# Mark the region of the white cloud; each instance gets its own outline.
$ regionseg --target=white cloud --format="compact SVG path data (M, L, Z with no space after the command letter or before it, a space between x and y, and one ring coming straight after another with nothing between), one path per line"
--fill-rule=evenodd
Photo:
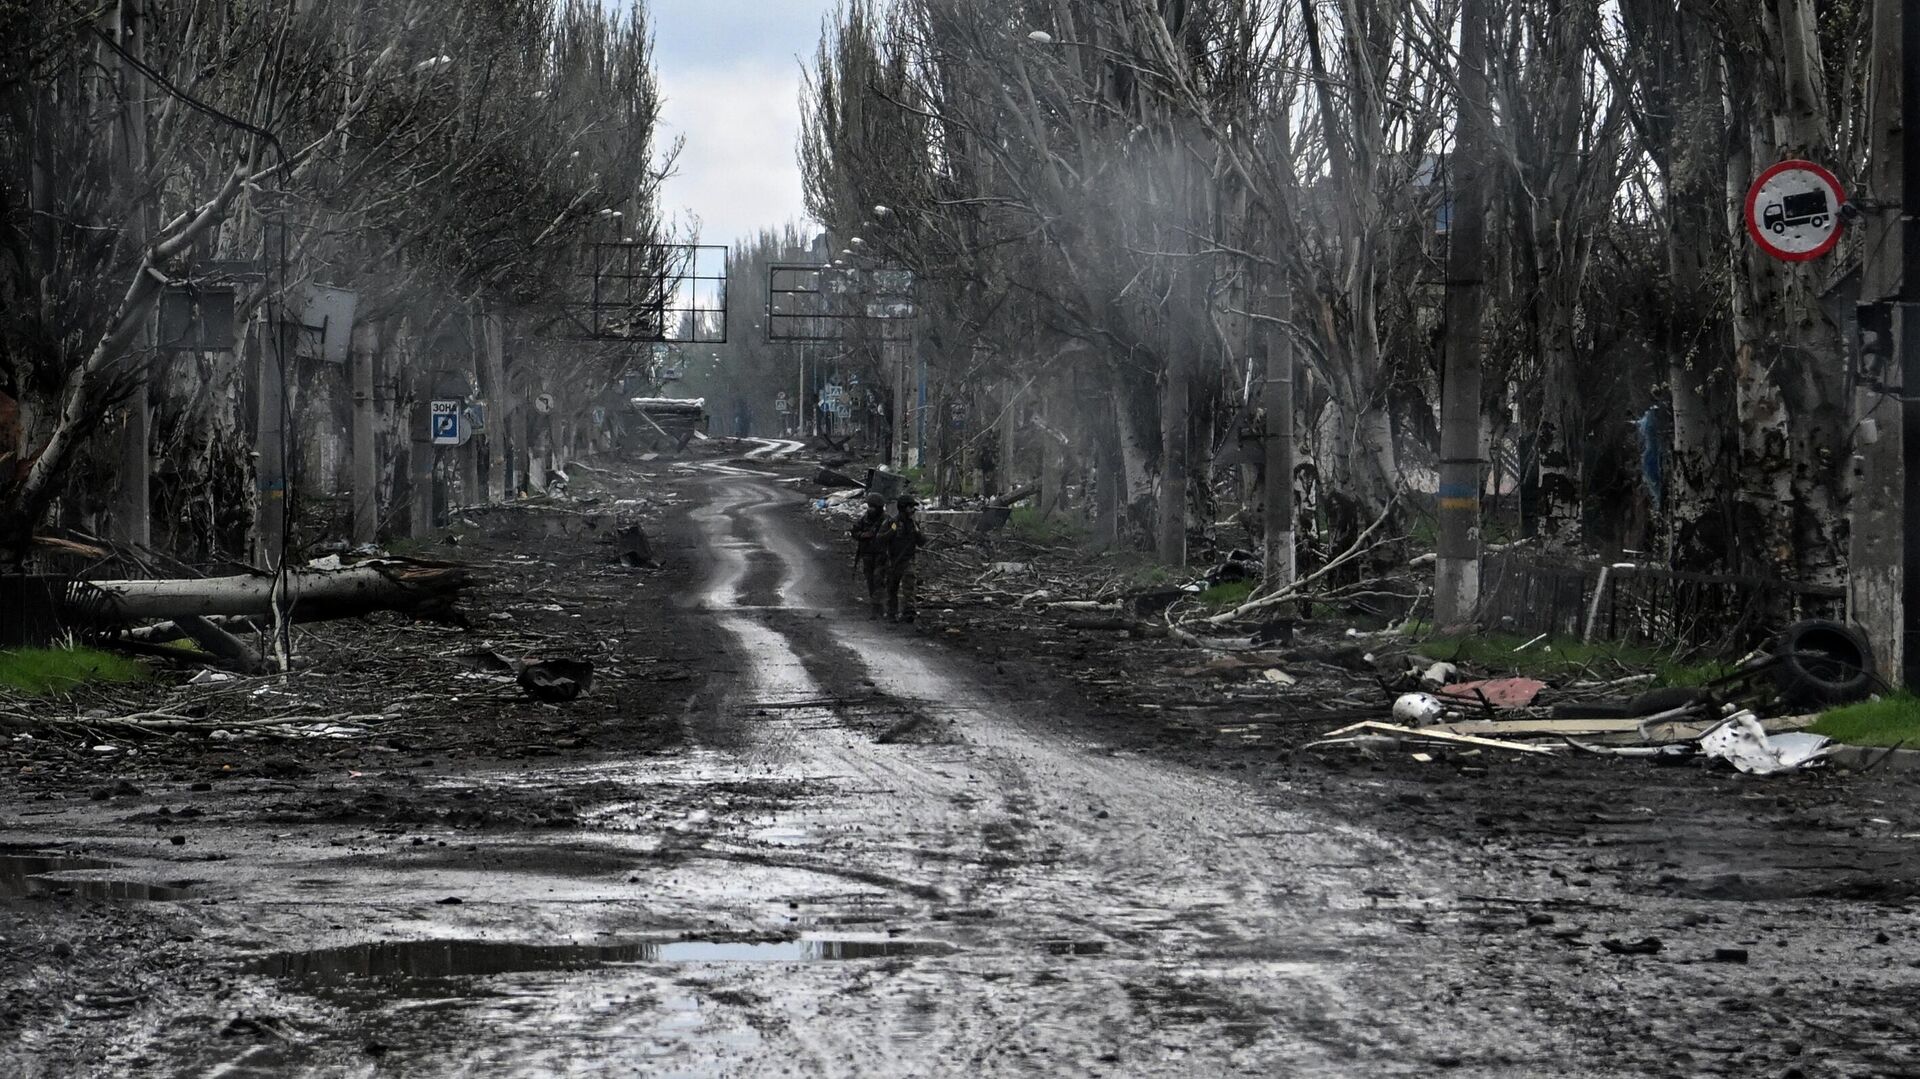
M685 140L676 175L667 183L663 197L663 211L671 215L690 210L702 220L702 242L730 244L756 230L806 218L796 157L801 74L797 64L749 60L718 66L663 70L661 80L666 101L663 111L663 140L683 135Z

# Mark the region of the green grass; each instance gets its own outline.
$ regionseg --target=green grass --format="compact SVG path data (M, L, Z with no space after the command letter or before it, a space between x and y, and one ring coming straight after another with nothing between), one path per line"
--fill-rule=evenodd
M1254 592L1256 582L1248 581L1237 581L1212 585L1198 594L1195 598L1200 605L1214 612L1229 610L1247 602Z
M1502 634L1477 634L1465 636L1431 636L1417 623L1409 629L1417 648L1424 655L1496 674L1526 675L1546 679L1584 676L1611 677L1650 672L1655 674L1654 686L1699 686L1731 672L1733 666L1719 661L1685 658L1660 650L1622 643L1545 640L1529 645L1531 638Z
M1920 699L1906 691L1842 707L1825 712L1809 730L1845 743L1872 746L1920 745Z
M924 466L913 466L902 470L898 474L906 478L908 491L924 501L937 495L937 485L934 478Z
M114 654L86 648L74 647L0 651L0 685L33 696L64 692L89 682L125 683L145 680L150 674L148 668L136 661Z
M1076 546L1085 542L1088 536L1087 528L1076 518L1062 514L1046 517L1034 506L1015 507L1010 514L1006 528L1009 535L1014 539L1035 544Z

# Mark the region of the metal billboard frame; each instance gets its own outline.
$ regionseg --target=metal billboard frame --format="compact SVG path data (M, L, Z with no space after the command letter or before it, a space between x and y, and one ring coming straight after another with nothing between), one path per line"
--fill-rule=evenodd
M795 263L775 263L768 266L767 291L767 340L778 342L840 342L864 338L881 342L909 341L913 322L917 316L916 282L911 271L896 266L856 267Z
M578 286L576 298L562 306L579 339L598 341L679 344L723 344L728 341L727 290L730 249L724 245L642 242L598 242L587 245L587 265L573 277Z

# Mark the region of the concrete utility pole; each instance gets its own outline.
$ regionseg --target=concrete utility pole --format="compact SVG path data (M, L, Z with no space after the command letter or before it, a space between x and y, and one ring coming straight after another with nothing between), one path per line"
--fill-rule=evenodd
M146 365L150 362L153 339L150 319L145 320L129 354L134 367L132 388L123 406L125 418L121 436L118 491L112 512L111 535L120 542L142 546L151 545L150 498L150 427L151 413ZM129 186L140 191L147 162L145 87L131 61L122 56L118 68L122 118L124 165L133 179ZM119 0L113 30L117 43L132 57L144 57L145 21L140 0ZM143 204L133 210L133 226L141 244L151 240L151 205Z
M1877 668L1891 679L1904 675L1913 651L1904 647L1915 606L1905 589L1916 531L1905 511L1920 505L1907 491L1914 470L1907 436L1916 426L1905 421L1916 405L1890 395L1903 381L1909 395L1919 383L1912 374L1914 335L1895 333L1904 259L1916 258L1915 244L1903 244L1903 232L1911 225L1914 200L1904 166L1903 142L1920 136L1920 125L1902 125L1902 94L1908 97L1905 114L1913 115L1911 84L1916 72L1903 72L1903 33L1920 27L1920 19L1903 28L1903 0L1876 0L1871 33L1872 57L1868 106L1870 150L1864 225L1861 332L1871 335L1877 370L1869 370L1855 397L1856 431L1849 556L1848 602L1851 619L1863 629L1874 648ZM1908 272L1906 298L1911 299L1915 274ZM1897 203L1904 179L1910 188Z
M1435 579L1435 613L1440 627L1470 623L1477 612L1480 574L1481 396L1484 232L1487 150L1486 10L1484 0L1463 0L1459 83L1460 115L1451 171L1453 203L1449 217L1445 363L1442 388L1438 555Z
M1270 327L1261 332L1266 355L1262 401L1265 414L1264 449L1264 556L1265 586L1272 592L1292 586L1296 576L1293 487L1294 455L1294 373L1290 331L1284 327ZM1274 316L1286 322L1291 320L1291 290L1283 287L1272 304Z

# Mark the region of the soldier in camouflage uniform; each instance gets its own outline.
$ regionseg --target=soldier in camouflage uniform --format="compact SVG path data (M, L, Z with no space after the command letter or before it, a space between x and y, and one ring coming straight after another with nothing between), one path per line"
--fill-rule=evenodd
M879 494L870 494L866 497L867 511L851 531L855 544L855 559L856 575L864 575L870 607L870 618L878 618L882 612L882 599L886 581L886 566L881 544L881 534L888 522L885 499Z
M889 518L880 535L880 541L886 565L887 599L887 617L889 621L913 622L916 616L915 601L916 583L913 566L914 555L926 540L913 514L917 504L910 495L901 495L897 501L897 512Z

